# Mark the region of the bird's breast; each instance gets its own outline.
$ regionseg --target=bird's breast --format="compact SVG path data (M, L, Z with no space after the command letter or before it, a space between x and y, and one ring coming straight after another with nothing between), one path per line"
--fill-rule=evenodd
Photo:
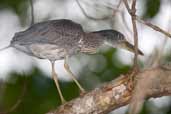
M66 50L63 48L56 45L48 44L34 44L30 45L30 48L32 52L34 55L35 56L39 58L47 59L52 60L56 60L63 59L67 54Z

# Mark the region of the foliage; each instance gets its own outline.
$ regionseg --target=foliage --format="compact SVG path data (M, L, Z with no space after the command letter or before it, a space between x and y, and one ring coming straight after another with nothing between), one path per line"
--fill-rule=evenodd
M146 18L152 18L156 15L157 15L158 12L160 8L161 1L159 0L145 0L145 8L143 17Z
M60 105L59 95L58 94L54 83L53 80L44 75L38 68L33 68L31 72L27 74L20 74L13 72L9 75L9 81L5 83L1 89L3 89L3 93L0 93L2 95L2 99L0 99L0 112L2 112L9 111L12 106L18 101L16 100L21 100L21 103L11 112L8 113L11 114L43 114L48 111ZM79 80L84 87L88 90L93 88L93 86L91 86L90 82L95 82L94 79L98 79L99 81L103 83L104 82L109 81L115 78L120 74L125 73L130 69L130 66L122 64L119 60L116 55L116 49L112 49L104 53L101 54L105 56L105 57L107 61L107 66L103 71L96 73L98 72L92 72L87 68L86 68L81 72L80 76L81 76ZM0 0L0 10L9 9L16 13L20 18L21 23L24 24L26 21L29 3L29 1L27 0ZM70 100L78 96L79 95L79 91L77 87L74 82L62 82L60 81L61 88L65 98L68 100ZM158 13L160 6L160 0L146 0L145 3L146 5L143 17L146 18L152 18ZM149 108L145 104L141 114L143 114L147 113ZM87 72L90 72L87 80L85 79ZM116 63L111 62L113 58ZM169 114L171 113L171 110L166 113ZM110 69L110 70L107 74L106 71Z
M27 20L26 21L27 17L27 12L29 5L29 0L0 0L0 10L7 9L11 10L17 14L20 18L21 25L24 25L25 24Z

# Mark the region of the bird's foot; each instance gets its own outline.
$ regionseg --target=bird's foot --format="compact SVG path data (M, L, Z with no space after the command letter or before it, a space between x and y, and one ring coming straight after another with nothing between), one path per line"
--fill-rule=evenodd
M87 92L83 89L82 89L80 93L80 96L84 96Z

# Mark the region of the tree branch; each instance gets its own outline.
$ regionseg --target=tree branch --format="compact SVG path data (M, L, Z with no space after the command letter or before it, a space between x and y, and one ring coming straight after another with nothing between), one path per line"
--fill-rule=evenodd
M55 110L47 113L48 114L105 114L115 109L128 104L130 103L132 95L133 95L133 87L131 88L128 87L129 84L132 83L129 79L129 75L127 74L128 75L123 75L118 78L115 80L99 88L97 88L90 92L80 97L68 102L65 104L59 107ZM160 66L155 68L146 70L140 72L136 75L137 83L136 87L140 88L139 91L141 91L141 95L145 96L147 98L153 97L157 97L171 95L171 69L168 69L168 67L160 67ZM144 91L141 90L146 90Z
M127 0L123 0L124 3L126 8L127 8L127 10L131 17L133 29L134 37L134 48L135 52L134 61L134 70L138 71L137 70L139 69L138 64L138 34L136 24L136 0L133 0L132 3L131 10L130 8Z
M8 113L14 112L21 104L22 103L23 99L26 94L27 91L27 78L25 78L23 83L23 87L21 91L21 93L20 96L17 98L17 101L10 107L10 109L8 109L7 111L2 112L0 111L0 114L8 114ZM2 87L0 86L0 87ZM1 89L1 88L0 89Z
M171 38L171 34L168 32L167 32L159 27L153 24L142 19L138 16L136 16L136 20L141 23L145 25L146 25L154 30L155 30L165 35L170 38Z
M141 23L159 32L169 37L170 38L171 38L171 34L168 32L155 25L140 18L139 16L135 15L136 20ZM128 4L127 0L123 0L124 3L126 7L128 12L131 14L132 12L132 8L131 10Z
M136 15L135 17L136 13L136 7L135 9L136 4L136 0L133 0L132 5L131 12L130 13L132 22L134 37L134 49L135 53L134 60L134 68L135 70L139 69L138 64L138 35L136 23Z

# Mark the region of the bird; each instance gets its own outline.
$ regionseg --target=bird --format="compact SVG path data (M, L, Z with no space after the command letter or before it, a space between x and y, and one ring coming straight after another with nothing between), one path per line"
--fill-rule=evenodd
M10 43L9 46L5 47L4 49L9 48L7 47L12 47L27 54L28 55L41 59L47 59L49 60L51 64L52 70L51 74L54 81L61 100L62 104L66 102L66 101L62 94L58 80L58 76L55 70L55 61L64 59L64 67L78 87L82 93L85 93L85 90L77 80L71 70L68 64L68 59L72 56L78 53L82 53L91 54L97 53L97 49L104 44L111 46L114 48L123 48L133 52L134 48L134 46L128 42L126 40L123 34L117 31L111 29L107 30L96 31L90 32L85 32L80 24L68 19L60 19L56 20L50 20L42 22L37 23L32 25L27 29L23 31L15 33L15 34ZM143 55L143 53L139 50L139 54Z
M87 37L85 40L88 39L87 42L92 43L92 42L90 41L95 39L95 41L98 46L96 45L97 47L95 48L102 46L100 45L105 44L114 48L119 48L127 50L134 53L134 45L133 45L127 41L125 36L120 32L112 29L108 29L106 30L102 30L91 32L91 33L95 34L94 37L90 38L89 36L89 40ZM140 55L144 55L144 54L139 48L138 50L138 54ZM100 43L98 44L97 41L98 38ZM92 45L94 45L93 43Z

